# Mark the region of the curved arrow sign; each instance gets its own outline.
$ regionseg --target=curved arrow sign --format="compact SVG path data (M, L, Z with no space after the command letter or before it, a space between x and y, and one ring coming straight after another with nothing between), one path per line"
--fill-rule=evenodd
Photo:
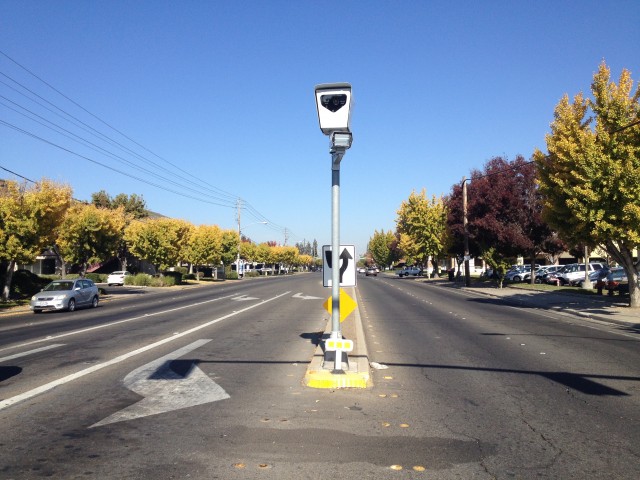
M177 360L182 356L211 341L210 339L202 339L173 352L141 367L128 374L123 382L126 387L144 397L141 401L115 413L90 427L90 428L167 412L230 398L226 391L212 380L197 367L194 360Z
M339 278L339 283L341 287L356 286L356 275L355 246L351 245L341 245L339 259L340 263L339 268L340 273ZM323 248L323 286L328 287L332 286L332 253L331 246L325 245Z

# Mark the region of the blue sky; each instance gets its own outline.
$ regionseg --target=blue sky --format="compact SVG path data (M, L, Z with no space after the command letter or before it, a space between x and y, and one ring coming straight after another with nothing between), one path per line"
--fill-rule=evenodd
M0 166L36 181L44 177L72 185L75 198L86 200L96 191L142 195L151 210L195 223L236 228L236 200L242 198L242 232L257 242L274 240L281 244L317 240L320 246L331 242L331 166L328 140L319 130L314 100L315 84L348 81L353 87L352 129L355 141L341 165L341 244L354 244L361 254L375 230L394 230L397 207L415 190L437 195L450 193L452 185L494 156L531 156L535 148L543 149L555 106L563 94L588 93L593 74L604 59L616 80L622 68L630 69L635 80L640 79L640 2L636 1L287 1L0 1L0 121ZM67 137L43 125L45 119L67 130ZM2 169L0 178L19 179Z

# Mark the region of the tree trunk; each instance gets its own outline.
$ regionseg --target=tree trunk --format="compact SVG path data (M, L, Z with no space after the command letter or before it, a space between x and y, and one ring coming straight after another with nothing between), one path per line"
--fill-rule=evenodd
M634 271L632 275L628 275L629 289L630 304L630 308L640 308L640 287L638 284L638 280L639 276L637 271Z
M15 266L15 261L8 261L7 268L5 274L5 282L3 286L2 294L1 298L3 302L7 302L9 299L13 273Z

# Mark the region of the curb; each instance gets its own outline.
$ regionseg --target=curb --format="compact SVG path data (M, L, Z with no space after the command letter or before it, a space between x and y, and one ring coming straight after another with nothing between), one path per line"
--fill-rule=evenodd
M359 308L355 308L352 319L347 318L341 325L341 330L343 337L347 334L346 338L353 337L354 341L354 349L348 357L349 369L343 373L336 373L324 367L325 360L324 341L320 342L311 361L308 366L304 379L304 384L310 388L325 389L354 388L370 388L372 384L369 367L369 360ZM329 317L322 339L329 338L333 324ZM354 288L349 293L353 295Z

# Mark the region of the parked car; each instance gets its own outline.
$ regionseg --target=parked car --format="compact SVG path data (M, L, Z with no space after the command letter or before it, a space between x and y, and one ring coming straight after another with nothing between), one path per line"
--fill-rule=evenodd
M410 266L412 267L405 267L398 272L399 277L408 276L410 275L415 276L421 276L423 271L419 268L415 266Z
M367 269L365 275L368 276L377 276L377 269L374 267L370 267L368 268Z
M366 273L366 270L368 270L364 267L359 267L358 269L358 273Z
M592 271L589 275L589 279L592 285L597 287L599 281L605 279L605 280L610 271L606 265L604 268L598 270ZM583 287L585 279L582 276L580 279L572 281L571 285L581 288Z
M107 278L107 282L108 286L115 285L125 285L125 277L131 276L131 273L127 271L115 271L109 274Z
M577 281L581 279L584 280L585 274L585 270L591 272L602 269L605 266L601 263L591 263L587 265L583 264L574 264L566 265L562 272L557 276L558 280L560 281L561 285L571 285L573 281Z
M564 267L560 265L550 265L548 266L544 266L545 270L540 272L541 273L536 273L536 283L538 283L538 277L540 281L539 283L547 283L548 276L554 275L561 269Z
M563 274L567 267L571 266L569 265L563 265L554 272L547 273L544 282L550 284L555 284L559 282L559 276Z
M524 278L526 273L530 273L531 269L531 265L523 265L521 266L512 267L505 275L504 280L516 282L521 282Z
M608 295L613 295L616 291L621 294L629 292L628 279L626 273L622 267L616 267L618 268L611 269L609 273L606 278L606 283L605 287L608 291Z
M561 267L554 265L550 265L546 266L542 266L535 269L534 274L534 283L543 283L545 275L549 273L554 272ZM530 282L531 276L531 272L529 271L524 274L523 281L526 282Z
M35 313L39 313L45 310L63 310L74 311L77 307L86 306L97 307L99 302L99 292L97 287L92 280L85 279L56 280L51 282L40 292L32 297L30 303L30 309Z

